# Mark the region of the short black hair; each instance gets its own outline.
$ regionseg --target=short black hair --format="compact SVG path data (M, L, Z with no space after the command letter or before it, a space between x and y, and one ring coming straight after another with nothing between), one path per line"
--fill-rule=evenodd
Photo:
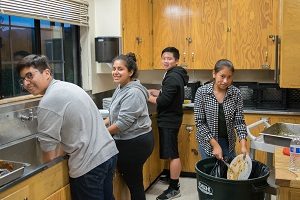
M178 60L179 60L180 56L179 50L177 48L173 47L167 47L164 49L163 50L161 54L161 57L165 52L169 52L172 53L175 59Z
M32 54L25 57L19 61L16 67L16 70L18 74L25 68L30 67L32 67L42 72L46 69L49 69L51 74L52 71L47 57L43 55L38 55Z

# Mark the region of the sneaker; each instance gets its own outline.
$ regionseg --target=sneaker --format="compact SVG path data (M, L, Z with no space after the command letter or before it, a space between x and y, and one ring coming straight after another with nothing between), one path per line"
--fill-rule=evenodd
M155 199L158 200L169 200L180 197L181 196L179 188L178 190L176 190L174 189L169 187L167 190L166 190L160 195Z

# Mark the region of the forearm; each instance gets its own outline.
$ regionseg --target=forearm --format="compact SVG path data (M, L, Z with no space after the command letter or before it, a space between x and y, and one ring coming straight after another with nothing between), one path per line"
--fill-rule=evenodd
M109 131L111 135L113 135L119 132L120 131L118 127L114 124L113 124L108 127L108 131Z
M56 149L55 150L46 152L44 150L42 153L43 158L42 158L44 162L48 162L56 158L65 154L62 148L61 149L61 145L58 145Z

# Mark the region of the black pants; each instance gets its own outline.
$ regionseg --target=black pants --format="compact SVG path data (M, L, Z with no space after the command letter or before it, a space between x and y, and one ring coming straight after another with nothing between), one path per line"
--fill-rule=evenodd
M116 140L116 144L119 151L118 159L117 164L118 169L122 176L130 191L131 196L131 200L146 200L145 195L143 183L143 165L148 158L151 154L153 150L154 144L154 140L152 130L148 133L140 136L129 140Z

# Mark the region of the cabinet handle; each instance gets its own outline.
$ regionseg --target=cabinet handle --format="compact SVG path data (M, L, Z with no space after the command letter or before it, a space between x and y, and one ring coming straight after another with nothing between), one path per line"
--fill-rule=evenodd
M191 152L195 154L193 155L198 155L198 151L195 149L191 149Z
M28 200L28 197L25 197L24 200Z
M273 35L269 35L269 37L274 43L275 41L275 37L277 36Z
M195 53L193 51L191 55L192 59L192 62L194 62Z
M266 51L265 54L265 62L266 63L262 64L261 68L264 69L270 69L270 65L268 63L268 51Z
M227 32L231 32L231 27L227 27Z
M186 52L184 52L183 55L183 61L185 64L186 60Z
M142 38L140 37L136 37L136 40L138 44L142 43Z

